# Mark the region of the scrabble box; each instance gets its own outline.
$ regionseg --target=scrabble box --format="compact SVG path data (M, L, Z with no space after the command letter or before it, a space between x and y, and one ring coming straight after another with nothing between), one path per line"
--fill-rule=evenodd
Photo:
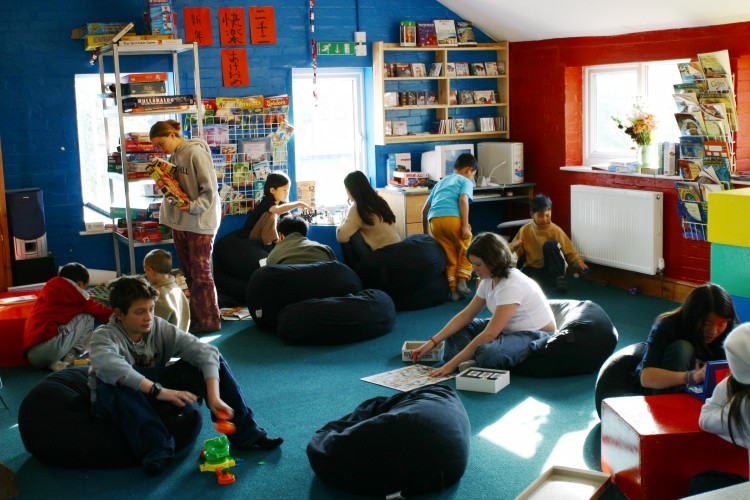
M456 388L460 390L465 390L489 393L496 393L508 385L510 381L510 372L506 370L501 370L476 367L472 367L460 373L456 378Z
M419 362L435 362L440 361L443 357L445 346L445 342L440 342L440 343L420 358ZM428 341L405 341L402 347L402 360L406 362L412 362L412 352Z

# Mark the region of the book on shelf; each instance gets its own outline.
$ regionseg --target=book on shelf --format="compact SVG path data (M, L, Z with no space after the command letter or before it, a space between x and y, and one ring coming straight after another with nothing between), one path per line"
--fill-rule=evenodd
M487 104L496 103L495 90L477 90L473 92L473 99L475 104Z
M469 105L474 104L474 92L469 90L461 90L458 94L458 103L461 105Z
M442 63L438 62L436 62L431 64L429 72L429 76L433 77L437 77L441 76L442 67Z
M693 83L681 83L673 85L674 94L692 94L699 95L704 90L699 83L691 82Z
M495 61L488 61L484 63L486 72L487 75L491 75L491 76L500 74L499 71L498 63Z
M679 143L665 141L658 144L660 154L659 163L660 163L660 167L664 175L676 175L677 171L677 162L679 155L680 147Z
M416 94L416 105L421 106L427 105L426 104L426 92L424 91L417 91Z
M232 164L231 173L231 183L232 187L237 188L251 185L254 179L250 163L248 162L236 162Z
M696 181L702 169L702 158L693 158L683 157L678 160L678 164L681 176L684 180L691 181Z
M420 78L427 76L425 64L423 63L411 63L411 73L413 77Z
M154 96L124 97L122 103L123 110L132 110L136 108L162 109L177 106L183 106L188 107L194 103L194 99L193 95L170 95L168 96Z
M505 75L506 71L506 66L504 61L498 61L497 63L498 67L498 71L499 75Z
M703 158L703 169L701 173L705 176L709 176L715 183L726 184L731 183L731 172L728 158L712 157Z
M384 92L384 107L399 107L399 92Z
M267 160L263 162L260 162L253 165L252 168L254 179L259 180L265 181L270 173L271 173L271 169L270 164Z
M725 76L716 76L714 77L710 77L705 79L706 85L706 91L711 92L729 93L733 91L730 85L730 80Z
M393 63L384 63L384 77L387 78L391 78L395 76L393 71L394 67L393 68Z
M394 136L403 136L408 135L408 126L406 121L393 121L392 124L393 129L392 131Z
M470 75L475 76L486 76L487 74L485 67L485 63L481 62L472 62L469 66Z
M705 123L702 116L702 113L696 112L692 113L675 113L675 117L681 136L703 136L707 135L705 129Z
M438 103L438 95L436 91L427 91L425 92L426 98L426 105L437 105Z
M384 124L384 135L389 136L393 135L392 121L385 121Z
M705 79L701 65L697 60L692 62L686 62L677 64L681 79L683 83L696 83Z
M413 76L412 72L411 65L407 63L395 63L395 77L411 77Z
M727 78L730 84L728 88L733 89L731 70L728 49L720 51L698 54L698 60L701 65L703 74L705 75L706 79L723 76Z
M438 46L438 42L436 30L434 22L417 22L417 42L419 47L434 47Z
M701 110L697 94L694 94L673 94L674 101L677 107L677 113L691 113L698 112Z
M290 101L288 94L284 94L263 98L263 104L262 111L265 116L265 126L270 127L276 124L285 123Z
M704 144L704 140L703 136L682 136L680 139L680 157L701 157L705 156Z
M458 42L457 37L455 21L451 19L443 19L434 21L438 46L443 46L447 47L454 46L458 46Z
M464 128L464 132L467 133L473 133L477 131L476 122L474 118L465 118Z
M725 109L729 125L732 131L738 131L738 126L736 108L733 93L709 92L701 92L698 97L699 102L703 108L704 107L709 104L723 104Z
M447 62L446 65L446 76L457 76L455 64L454 62Z
M454 64L455 68L456 76L470 76L470 72L469 63L467 62L455 62Z
M704 156L708 157L729 158L729 144L727 141L714 139L705 139L703 142Z
M693 223L703 224L707 222L706 202L680 201L677 202L678 213L681 220L686 222Z
M461 118L456 118L449 120L451 125L449 133L465 133L465 119Z
M449 93L449 100L448 104L451 105L457 105L458 103L458 91L454 90L450 90Z
M477 43L472 23L470 21L460 20L456 20L455 23L457 42L459 46L476 46Z
M675 182L675 186L678 192L678 195L681 201L699 202L704 200L702 198L699 184L696 182L679 181Z

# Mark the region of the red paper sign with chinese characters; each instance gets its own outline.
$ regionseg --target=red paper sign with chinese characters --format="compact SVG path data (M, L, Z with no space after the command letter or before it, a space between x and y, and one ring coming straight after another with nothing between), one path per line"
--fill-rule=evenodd
M219 16L220 42L222 46L243 46L247 45L247 36L245 19L244 8L219 8Z
M249 7L251 40L252 44L276 44L276 31L274 7L265 6L267 7Z
M184 26L184 33L185 43L190 43L197 42L199 46L213 46L213 38L210 14L210 8L186 8L183 10Z
M235 87L250 86L247 54L245 48L238 48L234 49L221 49L223 83L225 87Z

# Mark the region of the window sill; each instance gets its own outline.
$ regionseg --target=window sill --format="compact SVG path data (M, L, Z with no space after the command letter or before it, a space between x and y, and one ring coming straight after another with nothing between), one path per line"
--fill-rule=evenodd
M630 173L612 172L596 169L586 166L562 166L559 170L572 172L597 174L612 175L645 178L671 180L679 180L682 178L678 175L649 174L641 173Z

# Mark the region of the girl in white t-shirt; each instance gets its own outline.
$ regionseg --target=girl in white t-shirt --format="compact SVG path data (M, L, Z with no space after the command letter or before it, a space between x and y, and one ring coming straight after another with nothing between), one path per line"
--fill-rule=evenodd
M544 346L548 338L556 329L554 316L546 298L539 285L514 267L515 257L502 237L494 233L484 232L476 236L468 248L467 255L481 281L471 302L455 316L435 335L412 354L413 362L442 341L446 340L445 359L449 360L441 367L431 372L431 376L446 376L456 371L461 363L472 360L479 366L487 368L508 369L524 361L532 351ZM485 306L493 315L488 319L475 319Z

